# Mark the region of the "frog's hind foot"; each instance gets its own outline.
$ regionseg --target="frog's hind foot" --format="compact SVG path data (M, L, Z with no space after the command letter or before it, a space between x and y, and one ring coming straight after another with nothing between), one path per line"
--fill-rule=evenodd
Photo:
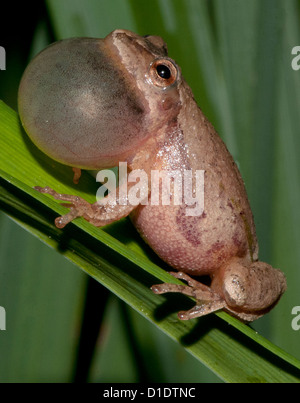
M151 286L151 289L154 293L159 294L170 292L178 292L195 298L197 302L195 306L191 309L187 311L182 311L178 313L178 317L182 320L187 320L198 317L203 316L216 311L224 308L226 304L224 300L216 293L212 291L209 287L198 281L192 278L185 273L181 272L170 272L174 277L187 282L189 285L173 284L165 283Z

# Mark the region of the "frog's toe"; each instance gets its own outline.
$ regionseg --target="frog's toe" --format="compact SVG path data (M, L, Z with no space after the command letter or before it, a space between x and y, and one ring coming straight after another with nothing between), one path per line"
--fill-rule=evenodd
M204 302L200 303L200 301L192 308L190 310L184 311L179 312L178 315L179 319L183 320L187 320L206 315L210 313L215 312L222 309L226 306L225 302L220 300L215 300L217 301Z

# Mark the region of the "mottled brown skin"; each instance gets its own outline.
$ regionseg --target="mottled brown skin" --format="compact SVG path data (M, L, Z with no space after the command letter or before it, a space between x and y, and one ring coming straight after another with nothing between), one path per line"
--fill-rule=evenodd
M50 194L57 199L71 202L70 212L56 220L56 225L61 228L76 217L82 216L96 226L102 226L128 215L143 238L160 257L179 272L171 273L189 284L162 284L151 287L155 293L179 292L195 297L198 303L190 311L178 313L181 319L189 319L222 309L245 321L251 321L266 313L276 304L287 287L283 273L267 264L258 261L258 247L253 218L243 182L236 165L223 142L197 105L190 89L182 77L180 69L167 55L167 47L161 38L153 36L141 37L129 31L116 30L104 39L78 38L59 42L49 47L37 56L24 73L19 92L19 111L24 128L38 147L51 157L74 168L75 182L80 178L80 168L97 169L116 166L121 161L127 161L129 170L142 169L149 175L152 169L163 171L205 170L204 211L200 216L187 216L185 204L179 205L123 205L113 200L105 206L96 203L92 205L75 196L60 194L49 188L36 188L41 192ZM189 276L209 275L212 280L209 287ZM167 77L160 77L157 66L166 66L171 74Z

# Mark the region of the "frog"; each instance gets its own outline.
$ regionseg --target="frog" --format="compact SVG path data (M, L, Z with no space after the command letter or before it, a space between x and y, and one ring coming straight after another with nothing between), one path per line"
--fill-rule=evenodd
M189 320L222 310L244 322L251 322L267 313L277 304L287 287L284 273L259 259L255 225L244 182L237 165L220 136L201 110L177 63L169 57L167 45L160 36L150 35L141 36L128 30L116 29L104 38L70 38L53 43L40 52L28 65L21 79L18 96L18 108L23 128L35 145L49 157L72 168L74 172L74 182L78 183L82 170L104 170L125 162L128 174L142 170L149 178L153 171L162 173L162 179L171 176L167 190L171 203L150 203L154 191L150 184L137 203L132 203L124 189L134 190L135 183L128 175L115 191L105 196L103 200L90 203L76 195L62 194L49 187L35 186L36 190L60 201L70 211L55 220L56 227L61 228L80 216L95 226L102 227L127 216L150 248L170 267L170 273L177 281L152 285L151 289L155 294L180 293L193 298L196 303L191 309L177 313L180 320ZM197 189L196 172L203 172L204 205L196 214L186 214L192 207L185 201L175 204L175 178L190 171L193 178L190 191L196 204Z

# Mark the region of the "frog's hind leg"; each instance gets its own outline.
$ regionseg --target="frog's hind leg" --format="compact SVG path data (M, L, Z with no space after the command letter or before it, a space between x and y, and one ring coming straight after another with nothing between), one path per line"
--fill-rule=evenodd
M170 272L170 274L179 279L186 281L188 284L187 286L183 285L165 283L151 286L151 289L154 293L159 294L170 292L178 292L195 298L197 302L195 306L191 309L187 311L182 311L178 313L178 317L182 320L187 320L198 317L203 316L216 311L224 308L226 305L225 301L216 293L212 291L209 287L195 280L185 273L181 272Z

